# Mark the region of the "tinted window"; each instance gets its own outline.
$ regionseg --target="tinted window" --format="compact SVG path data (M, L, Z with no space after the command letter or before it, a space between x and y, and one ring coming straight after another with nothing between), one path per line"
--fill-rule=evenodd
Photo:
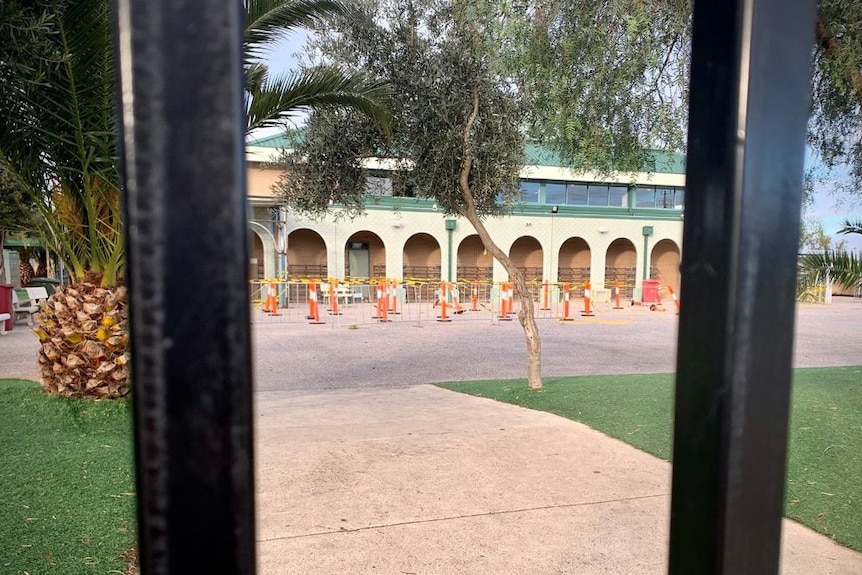
M589 198L588 203L592 206L608 206L608 184L589 184Z
M587 196L588 190L586 184L569 184L567 187L567 205L587 205Z
M622 185L609 185L609 206L614 207L628 207L627 195L628 191L628 186Z
M540 184L538 182L521 180L521 189L522 193L521 200L524 203L538 203L539 199L539 188Z
M647 208L655 207L656 204L655 199L656 194L655 192L655 188L647 186L642 187L638 187L636 191L636 207Z
M684 206L684 193L685 193L684 189L677 189L675 193L674 207L681 210Z
M674 188L656 188L656 207L663 208L674 208Z
M566 188L565 184L557 183L546 183L545 204L557 205L566 204Z

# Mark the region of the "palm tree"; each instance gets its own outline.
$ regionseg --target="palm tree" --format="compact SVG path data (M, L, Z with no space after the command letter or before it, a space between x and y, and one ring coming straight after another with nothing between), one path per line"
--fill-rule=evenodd
M0 49L0 134L0 166L33 201L40 216L43 246L51 246L68 268L72 283L45 302L35 330L41 342L39 358L45 390L63 395L109 397L123 396L128 390L125 290L122 286L124 263L123 228L120 200L120 181L115 146L115 123L113 111L114 80L109 0L77 0L69 2L9 3L5 6L19 21L17 42L5 42Z
M825 250L821 253L807 254L800 258L799 295L804 297L806 293L811 294L811 287L824 285L831 282L852 290L862 290L862 257L854 253L843 250ZM838 234L862 234L862 221L853 222L846 220Z
M297 28L317 24L326 17L348 15L353 8L339 0L244 0L245 16L244 61L246 73L246 96L247 132L258 128L278 126L299 110L311 108L334 107L350 108L365 114L375 121L384 133L388 135L390 116L383 103L389 93L388 84L384 81L370 78L365 74L353 74L331 67L318 67L299 73L272 78L259 59L274 42Z
M843 223L843 227L837 232L840 234L862 234L862 220L857 220L856 222L852 222L848 219Z

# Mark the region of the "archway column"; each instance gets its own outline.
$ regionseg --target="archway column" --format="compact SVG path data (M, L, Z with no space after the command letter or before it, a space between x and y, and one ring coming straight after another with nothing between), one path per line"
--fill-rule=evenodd
M263 248L264 278L275 278L277 273L277 268L275 244L275 239L272 233L266 226L254 221L248 221L248 229L254 233L260 238Z

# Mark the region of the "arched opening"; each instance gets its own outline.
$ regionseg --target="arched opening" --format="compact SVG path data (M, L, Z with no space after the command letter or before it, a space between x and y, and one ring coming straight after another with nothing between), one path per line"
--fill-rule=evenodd
M462 240L458 248L457 255L457 276L459 280L468 280L491 281L493 274L493 258L485 249L478 235L474 234L467 237Z
M309 229L298 229L289 233L287 239L287 262L288 278L293 279L302 279L306 278L319 279L328 277L327 262L327 252L324 240L317 232Z
M416 233L406 241L403 251L403 278L407 278L439 281L441 277L441 250L438 241L428 233Z
M543 278L543 251L541 245L537 239L531 236L523 236L515 240L509 251L509 256L515 267L519 268L523 274L529 290L534 298L538 297L541 282Z
M620 295L624 298L632 298L634 286L636 281L637 253L634 245L629 239L619 238L610 243L606 253L605 268L605 287L614 288L619 281Z
M369 231L359 231L350 236L345 245L345 277L358 279L379 278L386 278L386 261L385 244L377 234Z
M558 282L570 284L570 293L576 297L583 297L584 283L590 279L591 253L589 245L582 237L569 237L561 246L559 251L557 275Z
M650 261L650 278L659 281L663 290L670 286L677 292L679 288L680 270L679 272L680 260L680 251L677 245L673 240L665 239L656 243L652 251Z
M264 257L264 250L262 241L258 234L249 229L248 236L249 258L249 278L254 281L260 280L265 278Z

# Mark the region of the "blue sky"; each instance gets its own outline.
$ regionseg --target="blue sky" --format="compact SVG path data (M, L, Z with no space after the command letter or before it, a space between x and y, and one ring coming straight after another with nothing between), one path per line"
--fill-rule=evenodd
M862 196L854 202L847 198L837 197L832 194L829 185L821 185L814 191L814 204L807 210L806 217L821 221L827 234L834 235L845 219L862 220ZM289 73L297 67L298 63L297 54L301 52L308 37L308 33L303 30L297 30L273 46L265 60L272 74ZM839 236L835 239L848 239L848 248L862 252L862 236L851 236ZM280 128L255 131L251 137L261 137L279 132ZM300 113L294 120L298 123L303 123L305 115Z

